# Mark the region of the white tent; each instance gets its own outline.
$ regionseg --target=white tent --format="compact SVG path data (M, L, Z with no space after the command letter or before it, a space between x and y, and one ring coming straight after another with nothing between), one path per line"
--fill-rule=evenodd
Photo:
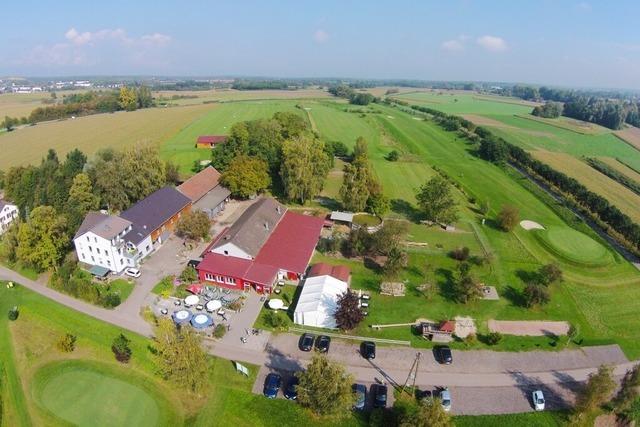
M337 305L338 296L346 292L348 288L348 284L331 276L325 275L308 278L305 280L294 314L294 322L301 325L325 328L336 328L336 324L334 315Z

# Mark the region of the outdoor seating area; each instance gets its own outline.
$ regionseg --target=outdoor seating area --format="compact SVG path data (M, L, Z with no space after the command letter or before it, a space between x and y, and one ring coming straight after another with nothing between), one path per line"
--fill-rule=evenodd
M434 342L445 343L451 342L453 339L453 333L455 332L456 322L454 321L443 321L438 323L429 321L422 321L418 326L420 332L424 339L428 339Z

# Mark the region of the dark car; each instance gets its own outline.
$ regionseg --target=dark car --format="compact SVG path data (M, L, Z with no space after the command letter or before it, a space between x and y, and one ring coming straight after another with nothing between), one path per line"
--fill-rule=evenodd
M441 346L435 348L436 358L439 363L448 365L453 363L452 362L452 354L451 349L447 346Z
M199 265L201 261L199 260L192 259L188 261L187 266L191 267L195 269Z
M327 353L329 350L331 342L331 338L329 336L321 335L316 339L315 346L318 351L322 353Z
M264 389L263 393L265 397L272 399L276 398L279 390L282 384L282 379L280 375L276 373L269 373L265 380Z
M296 400L297 398L297 387L299 383L299 381L297 377L296 376L292 376L289 381L283 393L285 398L291 400Z
M366 398L367 390L365 385L361 384L353 384L352 389L354 394L356 398L356 401L353 407L354 410L360 410L360 411L365 409L366 402Z
M374 408L385 408L387 404L387 386L382 384L374 384L373 386L374 400L373 404Z
M416 398L420 401L431 401L433 398L433 392L430 390L417 390L416 393Z
M376 347L374 342L368 341L364 341L361 345L361 354L364 358L369 360L371 359L375 359L376 355Z
M312 350L314 341L314 335L306 333L301 336L299 343L299 349L302 351L308 352Z

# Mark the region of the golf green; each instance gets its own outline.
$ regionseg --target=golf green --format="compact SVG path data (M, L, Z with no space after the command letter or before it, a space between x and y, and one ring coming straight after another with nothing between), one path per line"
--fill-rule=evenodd
M173 425L176 421L170 405L146 379L133 377L126 372L101 364L82 361L64 361L46 365L35 374L33 385L33 391L36 402L53 418L80 426L148 426Z
M582 233L568 227L556 227L552 226L544 230L535 230L533 231L544 246L554 254L572 263L590 266L603 266L613 262L613 258L607 248L590 237Z

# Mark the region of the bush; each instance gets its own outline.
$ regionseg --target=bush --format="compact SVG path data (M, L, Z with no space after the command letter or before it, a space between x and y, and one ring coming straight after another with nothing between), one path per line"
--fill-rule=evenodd
M542 305L546 304L550 301L550 297L548 289L544 286L540 284L534 283L530 283L526 285L523 294L524 299L526 307L532 307L536 305Z
M67 333L60 338L56 343L56 347L61 351L67 353L73 352L75 348L75 345L77 338L76 336L69 333Z
M450 256L454 259L460 261L464 261L468 259L470 254L470 249L467 247L459 247L451 251Z
M19 311L17 307L13 307L13 308L9 310L8 315L8 319L11 321L16 321L19 315Z
M510 205L506 205L502 207L502 208L497 217L498 224L502 230L509 232L513 230L519 221L519 209L514 206Z
M490 332L484 336L484 342L489 345L494 346L492 345L496 345L502 340L502 336L503 335L498 332Z
M274 329L285 329L288 323L286 319L279 314L278 312L269 310L265 313L263 319L267 325Z
M213 334L214 337L220 339L224 337L226 333L227 329L223 324L217 324L214 329Z
M397 150L393 150L387 154L386 159L389 161L395 162L396 161L399 159L399 153Z
M132 353L130 346L130 340L122 334L121 334L113 340L111 349L115 356L116 360L122 363L128 363L131 357Z
M563 275L562 271L556 263L552 263L542 266L539 271L539 274L542 284L547 285L551 284L558 281L562 281Z
M119 306L121 303L121 298L119 294L115 293L108 293L102 297L101 300L101 305L102 305L107 308L113 308Z
M182 282L187 283L193 283L198 281L198 274L195 268L191 266L187 266L182 272L179 278Z

